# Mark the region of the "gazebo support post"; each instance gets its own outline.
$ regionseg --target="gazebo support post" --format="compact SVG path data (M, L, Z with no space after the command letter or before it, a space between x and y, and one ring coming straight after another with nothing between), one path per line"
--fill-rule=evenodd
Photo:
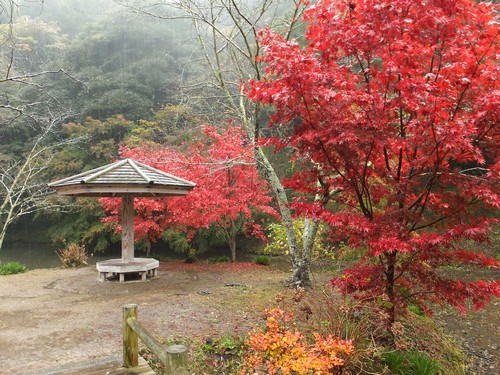
M122 196L122 216L121 220L122 224L122 261L125 263L134 262L134 209L133 196L127 194Z

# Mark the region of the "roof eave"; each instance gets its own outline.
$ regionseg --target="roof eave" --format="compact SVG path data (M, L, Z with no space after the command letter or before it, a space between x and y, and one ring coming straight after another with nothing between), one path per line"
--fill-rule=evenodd
M194 187L174 186L169 186L154 184L135 185L117 184L109 184L105 185L101 184L87 184L83 184L60 186L52 186L60 195L77 196L117 197L125 195L133 195L137 197L154 197L177 196L184 196Z

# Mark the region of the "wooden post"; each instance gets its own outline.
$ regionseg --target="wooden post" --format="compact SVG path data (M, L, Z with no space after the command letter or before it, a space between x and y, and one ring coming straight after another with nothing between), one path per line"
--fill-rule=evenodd
M122 196L122 215L121 219L122 227L122 260L124 263L133 262L134 258L134 209L133 196L128 194Z
M137 320L137 304L128 304L123 306L123 355L124 367L129 368L138 366L138 354L139 350L138 339L138 335L134 331L129 325L127 321L130 318Z
M183 345L172 345L166 348L167 360L165 364L166 368L165 369L167 375L188 375L188 369L187 348Z
M137 320L137 311L138 309L136 304L123 305L123 367L129 368L138 366L138 339L140 338L143 342L158 358L165 366L166 375L189 375L188 368L187 348L183 345L172 345L166 348Z

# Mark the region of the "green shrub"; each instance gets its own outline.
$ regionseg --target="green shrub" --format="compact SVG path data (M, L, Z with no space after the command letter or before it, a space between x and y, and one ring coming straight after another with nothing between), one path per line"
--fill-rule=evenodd
M218 256L216 257L212 257L207 259L207 262L211 264L218 263L226 263L230 262L230 258L227 256Z
M415 304L411 304L408 306L408 310L412 312L414 314L420 316L424 316L425 314L419 306Z
M0 265L0 275L8 275L20 273L23 273L27 271L27 268L22 264L18 262L10 262L3 265Z
M188 239L186 234L182 232L178 232L172 229L166 229L162 234L162 238L169 246L173 250L177 253L182 254L186 254L187 258L191 258L196 259L196 251L191 245L190 241Z
M203 348L204 352L221 355L225 355L242 356L244 351L244 343L246 339L238 336L223 335L214 339L207 339Z
M289 250L288 245L285 228L282 223L274 223L267 226L269 242L264 249L264 253L274 255L288 254ZM326 235L329 230L325 224L320 224L316 236L312 251L312 256L316 258L325 256L333 259L334 256L333 251L333 247L331 247L326 239ZM297 237L298 247L302 249L303 243L304 220L298 220L293 222L295 233Z
M422 375L434 375L438 374L442 371L442 367L437 360L430 358L428 354L424 352L418 351L403 352L399 351L391 351L383 353L382 357L384 362L393 374Z
M245 345L244 345L246 338L235 335L224 334L220 336L204 338L194 338L188 339L188 342L184 342L190 349L189 374L239 374L241 367L241 357L244 353Z
M383 354L382 357L383 360L387 366L393 373L398 374L404 374L406 358L405 354L399 351L388 351Z
M60 259L64 267L76 267L85 266L89 264L87 262L88 258L86 252L85 246L82 244L80 245L76 243L70 243L66 244L64 248L57 251L56 252Z
M439 362L429 357L428 353L417 351L415 351L408 354L408 370L406 373L410 375L435 375L443 371Z
M270 265L271 261L271 260L268 256L262 255L258 255L253 258L253 262L260 265L264 265L266 266Z

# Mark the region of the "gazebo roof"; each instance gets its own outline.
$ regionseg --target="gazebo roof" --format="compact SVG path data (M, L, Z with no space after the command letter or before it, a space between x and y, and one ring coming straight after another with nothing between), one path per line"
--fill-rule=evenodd
M191 189L195 187L194 183L164 172L139 162L132 159L125 159L120 161L97 168L69 177L49 183L48 186L54 189L60 194L65 195L99 197L112 197L126 195L132 195L138 197L152 197L186 195Z

